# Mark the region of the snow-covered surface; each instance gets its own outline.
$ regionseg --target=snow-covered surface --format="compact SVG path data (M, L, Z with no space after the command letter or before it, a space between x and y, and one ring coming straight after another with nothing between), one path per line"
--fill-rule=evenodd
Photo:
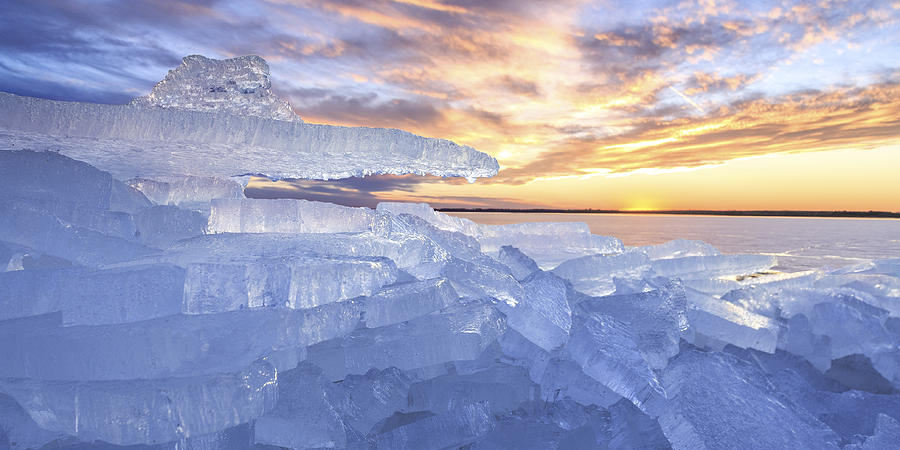
M0 100L21 108L6 126L35 133L43 119L61 152L0 151L0 175L7 184L0 192L0 448L273 448L710 448L892 448L900 435L900 259L873 261L846 268L790 274L771 273L776 259L766 255L727 255L702 242L679 240L647 247L627 248L616 238L592 235L584 224L552 223L489 226L445 215L423 204L381 203L375 210L300 200L250 200L228 175L260 171L277 152L256 159L216 158L210 147L271 130L315 130L302 123L163 108L87 106L25 99L4 94ZM140 159L169 132L182 137L194 123L178 128L177 116L207 120L208 134L195 131L194 154ZM404 149L404 140L434 144L408 134L369 130L388 148ZM160 169L156 178L130 179L143 164ZM316 170L348 161L315 155ZM114 149L103 133L130 136ZM353 167L390 163L377 154Z

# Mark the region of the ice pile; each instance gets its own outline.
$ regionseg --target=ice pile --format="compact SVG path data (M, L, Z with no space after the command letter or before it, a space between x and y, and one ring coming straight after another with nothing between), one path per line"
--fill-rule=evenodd
M67 157L70 141L61 139L61 152L0 151L0 358L0 448L381 448L443 449L556 448L892 448L900 435L900 260L875 261L844 269L785 274L773 272L774 258L757 255L727 255L702 242L679 240L648 247L627 247L615 238L592 235L584 224L483 225L437 212L423 204L382 203L372 210L301 200L246 199L238 181L214 176L243 172L174 173L124 180L109 172L133 156L128 146L83 162ZM146 109L163 118L172 107ZM71 106L48 105L64 115ZM438 158L435 168L456 164ZM269 124L305 125L269 119Z
M0 439L9 448L148 446L155 448L661 448L886 448L896 443L900 417L900 272L897 261L878 261L840 270L782 274L768 272L776 261L755 255L724 255L706 244L687 240L633 249L574 224L481 225L434 211L426 205L382 203L375 210L299 200L247 199L226 180L195 177L125 183L96 168L52 152L0 151L0 173L7 183L0 196Z

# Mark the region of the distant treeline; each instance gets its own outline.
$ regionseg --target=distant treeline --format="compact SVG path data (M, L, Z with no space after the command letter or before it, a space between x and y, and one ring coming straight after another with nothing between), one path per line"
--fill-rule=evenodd
M755 211L713 210L667 210L633 211L587 209L543 209L539 208L529 209L481 208L441 208L437 211L448 212L471 212L522 213L556 213L579 214L655 214L735 216L763 216L786 217L844 217L867 218L900 218L900 213L896 212L874 211L777 211L759 210Z

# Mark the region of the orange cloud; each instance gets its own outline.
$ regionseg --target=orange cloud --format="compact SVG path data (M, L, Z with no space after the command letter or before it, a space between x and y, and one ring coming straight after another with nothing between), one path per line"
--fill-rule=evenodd
M896 142L900 135L900 82L874 84L864 88L838 88L823 92L804 92L777 98L765 98L739 102L719 110L709 116L668 121L648 120L635 122L631 131L599 139L573 140L551 149L533 161L521 167L502 171L494 182L522 183L534 178L568 174L584 169L604 169L611 173L621 173L647 168L664 169L718 164L732 159L771 154L821 151L845 148L871 148Z

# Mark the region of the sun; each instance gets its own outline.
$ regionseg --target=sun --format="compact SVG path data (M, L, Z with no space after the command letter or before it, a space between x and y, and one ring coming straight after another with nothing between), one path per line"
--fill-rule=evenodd
M658 210L658 203L650 199L635 199L635 200L628 202L626 207L621 210L625 211L651 211Z

